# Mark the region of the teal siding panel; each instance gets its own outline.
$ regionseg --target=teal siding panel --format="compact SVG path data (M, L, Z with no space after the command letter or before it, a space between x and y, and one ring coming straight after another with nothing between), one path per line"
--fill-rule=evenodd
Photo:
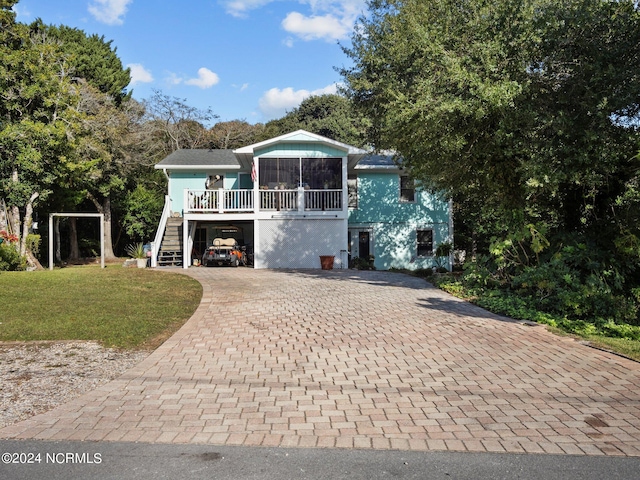
M368 228L372 233L372 252L375 257L375 265L377 269L402 268L412 270L431 267L435 264L433 256L417 257L417 246L416 229L433 229L434 247L449 239L449 202L425 191L416 190L416 202L400 202L400 177L395 173L376 173L358 172L358 208L349 210L349 227Z
M206 173L202 172L171 172L170 177L170 189L169 193L171 200L172 211L182 213L184 206L184 189L190 189L195 190L204 189L207 177Z
M433 229L434 248L440 243L447 241L449 236L449 225L440 223L434 224L395 223L397 224L376 224L373 229L373 250L375 258L374 264L377 269L386 270L393 268L416 270L435 266L435 256L417 257L417 240L416 229Z
M237 172L232 172L234 173L229 173L224 175L224 188L227 189L238 189L239 187L238 174Z
M240 189L252 189L253 187L253 183L251 179L251 175L247 174L241 174L243 175L238 175L238 180L239 178L238 184Z
M400 223L404 222L423 223L448 223L449 216L448 207L448 201L440 199L436 196L424 191L416 191L416 203L400 202L400 188L398 175L389 173L374 173L362 174L358 173L358 208L349 211L349 223Z
M269 146L255 151L255 155L261 157L294 157L311 158L334 157L342 157L348 155L345 151L325 145L314 145L290 143L278 144Z

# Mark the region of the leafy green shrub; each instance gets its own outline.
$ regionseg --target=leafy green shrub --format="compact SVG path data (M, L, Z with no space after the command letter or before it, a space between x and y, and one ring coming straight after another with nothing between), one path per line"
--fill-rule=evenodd
M493 288L502 286L505 282L501 279L499 274L497 274L497 266L494 260L489 255L478 255L475 261L465 263L463 270L464 274L464 284L470 287L483 288Z
M11 245L6 242L0 243L0 271L13 271L24 270L26 263L24 258L20 256L15 247Z
M41 235L35 234L28 234L26 240L26 244L27 248L34 256L39 258L41 242Z
M621 287L624 283L617 269L596 258L590 254L586 245L582 244L574 247L565 247L545 261L535 266L528 266L512 278L509 287L518 295L532 299L536 309L578 319L591 320L595 318L611 318L619 322L634 322L638 314L637 303L631 298L626 298Z
M367 259L358 257L352 258L349 267L359 270L375 270L374 261L375 259L373 255L370 255Z
M640 340L640 326L616 322L612 318L596 317L588 319L571 318L565 315L538 310L537 299L532 297L526 297L506 289L494 288L472 288L465 284L464 280L456 279L452 277L443 277L433 281L438 287L458 297L466 299L490 311L516 319L530 321L555 327L569 333L586 336L595 335L621 338L632 340Z
M454 282L448 281L450 282L444 282L439 284L438 286L447 292L457 297L464 297L468 296L470 292L466 291L464 287L461 283L457 281L452 281Z
M132 239L141 240L146 238L150 238L154 235L164 204L164 196L158 192L150 189L139 183L135 189L127 194L124 202L125 212L122 223L128 236Z

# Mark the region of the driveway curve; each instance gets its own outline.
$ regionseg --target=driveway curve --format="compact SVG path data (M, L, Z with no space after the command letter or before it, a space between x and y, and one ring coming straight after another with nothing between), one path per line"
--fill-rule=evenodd
M204 289L202 303L190 321L145 360L118 379L56 409L0 430L0 438L280 446L640 456L640 364L549 333L542 327L525 325L490 313L451 296L414 277L388 272L348 271L284 271L220 268L193 268L184 272L200 281Z

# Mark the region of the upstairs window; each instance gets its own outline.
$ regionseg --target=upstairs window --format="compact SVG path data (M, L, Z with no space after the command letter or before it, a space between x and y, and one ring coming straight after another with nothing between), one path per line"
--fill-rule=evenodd
M310 189L342 189L342 158L301 158L302 182L303 186L309 186Z
M427 257L433 255L433 230L429 229L425 229L416 231L417 241L417 257Z
M404 175L400 177L400 201L407 203L415 202L415 187L414 180L408 176Z
M259 171L260 179L259 177L260 186L270 189L296 189L300 184L300 170L299 159L295 158L264 158L260 160Z

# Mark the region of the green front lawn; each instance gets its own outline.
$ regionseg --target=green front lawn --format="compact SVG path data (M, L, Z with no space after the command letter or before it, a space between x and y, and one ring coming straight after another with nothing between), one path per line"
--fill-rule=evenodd
M110 264L105 270L98 267L73 267L49 271L27 272L0 272L0 304L3 313L0 317L0 341L69 340L95 340L108 347L134 349L155 348L189 319L199 305L202 293L201 285L195 280L185 275L148 269L124 268Z

